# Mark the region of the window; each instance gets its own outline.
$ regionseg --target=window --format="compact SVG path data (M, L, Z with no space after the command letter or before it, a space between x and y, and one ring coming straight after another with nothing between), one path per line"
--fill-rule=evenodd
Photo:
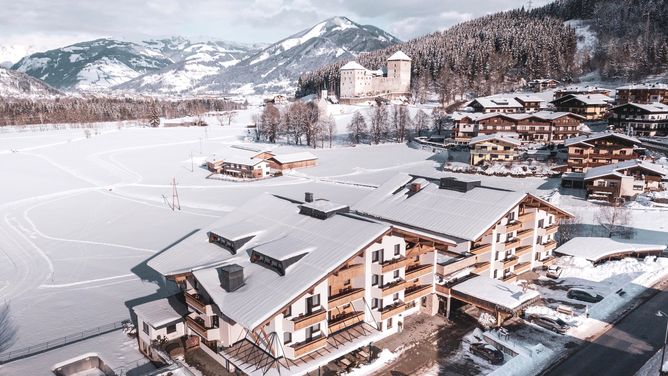
M538 226L539 228L543 228L544 226L544 219L540 219L538 222Z
M145 322L143 322L143 331L145 334L149 334L149 325Z
M400 246L401 245L398 244L394 245L394 254L395 256L399 256L400 254Z
M372 262L379 262L380 260L380 250L377 250L372 252Z
M292 341L292 334L289 332L284 332L284 344L286 345L291 343Z
M176 332L176 324L173 324L168 326L167 325L166 330L167 334L170 334Z
M288 306L286 310L284 312L284 317L287 318L292 316L291 308L291 304L290 306Z
M393 296L393 301L395 301L399 300L399 293L394 293Z
M371 308L374 309L375 309L379 308L380 304L380 299L376 298L373 298L372 300L372 304Z
M306 314L310 314L316 310L320 305L320 298L319 294L310 297L306 299Z
M543 242L542 236L537 236L537 244L542 244Z
M501 238L501 234L499 233L497 233L496 240L497 243L500 242Z
M377 286L379 283L379 275L373 274L372 277L372 286Z
M313 339L319 335L320 333L320 323L316 324L307 328L306 335L307 341L309 341Z
M344 282L344 285L347 286L351 284L351 280L350 279L346 279Z
M393 274L394 278L394 279L398 279L400 275L400 274L399 270L395 270Z
M493 275L495 279L498 278L498 270L495 269Z
M393 321L392 318L389 318L387 321L387 329L391 329L393 325Z

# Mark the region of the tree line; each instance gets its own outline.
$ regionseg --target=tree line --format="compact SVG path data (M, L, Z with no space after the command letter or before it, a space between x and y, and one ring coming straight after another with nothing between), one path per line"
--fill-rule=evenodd
M72 124L98 122L135 120L146 121L157 115L161 117L169 118L198 115L211 111L226 111L237 110L246 108L246 104L220 99L211 99L207 98L174 100L147 98L73 97L34 100L28 99L0 98L0 126L13 125L52 124L68 123Z

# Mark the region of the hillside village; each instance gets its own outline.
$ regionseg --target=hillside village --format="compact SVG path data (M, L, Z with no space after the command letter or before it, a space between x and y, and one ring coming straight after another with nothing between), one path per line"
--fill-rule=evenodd
M578 38L561 18L542 19L545 8L501 12L403 43L379 29L337 16L270 46L235 46L221 42L203 45L178 40L135 43L97 40L95 46L149 55L128 81L108 76L102 85L139 92L173 85L188 96L78 96L39 86L50 98L0 97L0 109L13 115L0 118L0 169L9 182L0 202L0 375L112 376L435 375L463 375L668 374L668 362L664 357L668 276L668 82L654 75L634 84L631 73L616 81L578 79L570 75ZM498 42L502 50L514 40L531 50L524 58L532 68L515 70L522 57L491 52L489 35L480 35L480 46L461 45L461 51L489 47L483 60L495 66L477 82L453 54L433 62L426 47L450 34L456 40L478 24L510 25L518 34ZM183 69L155 51L177 51L176 43L217 56L215 60L197 56L226 77L254 77L245 82L183 78ZM342 31L370 38L373 48L342 38L352 48L328 60L313 51L329 43L326 35ZM589 61L602 78L621 70L615 50L606 44L604 52L611 62ZM542 61L535 44L558 39L552 62ZM304 68L295 94L286 94L288 72ZM552 6L565 20L572 9L561 3ZM29 56L16 63L27 71L36 69ZM303 52L304 60L294 64L290 46ZM89 85L70 76L66 89ZM71 50L48 51L45 56L70 56ZM233 88L224 95L206 91L214 87ZM260 69L270 69L271 81L259 79ZM512 71L512 77L497 76L495 69ZM543 33L522 41L513 39L529 33ZM154 59L159 70L141 65ZM275 61L286 66L272 74ZM457 50L449 39L443 50ZM13 82L26 77L11 72ZM207 90L192 85L206 81Z

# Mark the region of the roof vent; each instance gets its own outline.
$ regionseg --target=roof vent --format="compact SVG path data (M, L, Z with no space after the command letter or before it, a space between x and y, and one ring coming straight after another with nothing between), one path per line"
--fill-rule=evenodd
M305 192L305 202L308 203L312 203L314 199L314 194L311 192Z
M452 177L449 177L440 179L440 184L439 188L449 190L466 193L470 191L476 187L481 187L481 181L462 181Z
M331 217L339 213L345 213L349 212L349 206L342 204L337 203L322 199L319 199L312 202L308 202L308 201L304 204L300 205L300 214L310 216L314 218L321 219L326 219Z
M237 264L232 264L221 267L217 269L222 288L228 292L232 292L240 288L244 284L244 280L243 267Z

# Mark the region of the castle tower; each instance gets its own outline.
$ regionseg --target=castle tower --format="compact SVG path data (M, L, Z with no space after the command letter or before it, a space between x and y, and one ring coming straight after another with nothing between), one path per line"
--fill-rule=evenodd
M411 73L411 58L401 51L398 51L388 58L387 76L392 82L393 90L390 91L404 93L410 93Z
M357 96L361 96L368 92L372 89L371 75L365 67L354 61L351 61L340 68L340 98L352 98Z

